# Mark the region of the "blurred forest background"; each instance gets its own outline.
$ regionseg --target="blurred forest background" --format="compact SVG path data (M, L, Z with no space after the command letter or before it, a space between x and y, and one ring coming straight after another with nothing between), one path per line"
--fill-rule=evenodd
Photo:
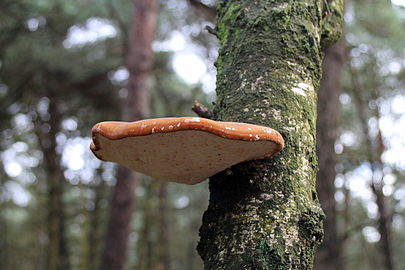
M134 12L133 2L120 0L35 0L1 0L0 5L0 250L0 270L45 269L56 237L59 244L57 256L61 257L65 269L98 270L106 239L107 223L110 211L110 199L115 182L116 165L97 160L88 149L92 126L99 121L120 119L120 107L128 95L127 82L129 75L125 60L129 44L128 34ZM321 249L319 258L334 258L328 263L339 269L405 269L405 113L405 2L401 0L352 0L346 2L345 39L326 52L323 87L327 97L320 97L322 117L318 123L319 134L327 137L318 147L321 168L318 181L320 199L327 214L325 242ZM152 44L154 60L150 81L150 117L193 115L191 108L196 99L209 106L215 99L215 62L217 46L217 40L205 27L215 27L215 0L169 0L160 2L155 38ZM129 238L127 269L149 270L154 269L203 269L203 264L196 251L199 225L208 200L208 182L191 186L170 183L166 184L142 177L135 190L135 206ZM58 216L59 233L55 235L50 228ZM315 269L329 269L325 262L319 260Z

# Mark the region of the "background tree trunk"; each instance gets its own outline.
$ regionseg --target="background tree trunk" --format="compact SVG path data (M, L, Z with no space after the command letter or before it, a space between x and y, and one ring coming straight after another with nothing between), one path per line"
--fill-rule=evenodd
M127 121L135 121L145 118L149 113L149 81L151 70L153 63L153 52L151 46L154 37L157 14L157 1L153 0L134 0L134 17L131 28L129 46L129 50L126 54L126 65L129 72L128 87L128 97L126 98L122 108L122 120ZM114 188L112 197L109 223L106 238L106 243L102 258L100 270L119 270L124 269L127 257L128 237L131 230L131 221L134 204L134 191L138 177L137 174L123 167L119 167L117 175L117 182Z
M61 156L56 150L57 145L56 138L62 120L62 116L59 110L59 100L52 93L52 91L48 91L49 97L49 106L47 114L45 117L40 116L35 123L35 129L41 150L43 152L45 173L47 181L48 196L47 201L47 208L48 212L47 219L48 234L47 259L47 270L66 270L70 268L69 259L69 255L66 237L65 222L65 212L63 198L65 180L62 168L60 164Z
M322 17L322 1L257 1L224 1L219 5L216 29L220 44L219 55L216 63L217 71L217 102L214 112L216 120L220 120L255 123L273 127L283 135L286 143L285 149L274 158L243 163L232 167L230 173L221 172L210 179L210 204L204 215L200 235L198 250L205 264L205 269L312 269L314 251L322 240L322 224L323 214L318 202L315 187L317 163L315 147L316 101L321 72L321 31L324 24ZM343 5L340 0L336 7L343 11ZM337 39L328 35L329 43Z
M91 246L88 256L89 266L89 270L94 270L98 269L99 259L100 259L100 255L101 229L101 225L103 221L102 218L101 200L105 197L106 189L106 185L104 181L101 176L102 170L98 169L96 172L97 179L94 182L93 193L94 191L95 197L93 203L94 203L94 207L90 214L89 220L90 228L88 232L88 241Z
M367 159L372 173L370 181L370 187L375 196L375 201L378 208L378 231L380 234L379 246L382 257L382 267L387 270L395 270L395 266L393 257L392 238L392 212L388 198L384 195L383 190L384 184L383 180L384 174L384 164L382 160L382 156L385 148L382 132L380 126L377 124L377 135L372 136L369 128L367 115L371 115L376 119L380 119L380 108L377 101L379 97L378 88L378 83L374 81L372 87L369 100L364 97L366 90L361 83L359 79L355 67L350 66L352 81L354 88L352 92L353 93L354 101L358 115L362 128L363 136L366 146ZM374 101L376 105L374 109L371 109L367 104L372 101Z
M90 257L90 249L97 249L96 242L92 243L88 241L89 230L91 230L90 225L90 220L89 216L90 216L87 204L89 203L85 195L86 190L84 183L79 183L80 195L79 194L80 208L80 214L82 219L81 223L80 238L79 242L80 252L80 270L90 270L91 266Z
M138 261L135 269L140 270L144 270L153 269L154 263L153 259L154 255L154 246L152 234L154 228L156 217L155 217L153 200L156 200L156 181L144 181L143 186L145 189L145 198L143 201L143 210L142 208L143 216L143 221L142 226L139 233L139 243L143 243L138 246L137 255L138 253Z
M342 239L337 226L337 213L335 196L335 178L336 174L335 167L337 163L337 157L334 146L337 139L337 118L339 114L339 96L341 92L341 86L342 72L344 68L345 58L345 45L343 40L340 41L326 49L324 54L322 79L318 93L317 143L318 166L319 168L317 175L317 189L322 208L326 215L324 223L324 239L316 255L315 260L314 269L319 270L342 270L344 266L342 255Z
M0 237L0 270L10 269L9 268L9 246L8 248L9 242L8 229L6 208L6 204L1 199L0 201L0 233L3 237ZM4 168L3 162L0 161L0 194L4 194L5 185L6 181L6 175L3 168Z
M169 219L169 213L167 189L167 182L158 182L158 189L159 203L158 210L159 218L159 236L157 245L157 250L159 261L156 270L171 270L170 245L170 240L169 236L170 234L168 217Z

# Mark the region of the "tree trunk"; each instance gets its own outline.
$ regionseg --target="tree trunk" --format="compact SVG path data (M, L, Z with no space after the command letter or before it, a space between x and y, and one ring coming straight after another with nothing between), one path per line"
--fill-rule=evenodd
M87 208L87 199L84 194L86 188L83 183L79 183L80 195L79 194L80 208L81 206L80 214L82 218L80 233L79 247L80 251L80 268L78 269L85 270L90 270L91 265L89 260L90 256L90 249L96 248L95 244L88 241L89 230L91 230L90 225L89 216L89 212Z
M378 207L379 216L378 219L378 229L381 236L379 244L383 255L384 267L388 270L395 270L396 266L394 262L394 253L392 237L392 223L393 211L388 197L383 193L384 183L383 179L384 177L384 164L382 158L383 153L386 148L383 137L382 131L380 125L377 125L377 132L375 147L376 148L375 153L377 154L375 162L372 163L372 182L371 187L373 192L376 197L376 203ZM378 89L378 83L374 81L375 87L372 91L372 97L376 102L380 95ZM373 114L376 119L381 119L380 109L380 105L377 105Z
M380 239L379 243L383 260L383 265L386 270L395 270L395 266L393 258L392 237L392 223L391 219L392 215L389 206L387 198L383 193L383 189L382 178L380 173L382 170L382 166L378 169L373 169L373 177L376 182L375 177L381 177L381 179L376 179L381 183L372 183L372 190L376 197L376 203L378 207L379 216L378 219L378 230L380 234Z
M157 270L170 270L171 268L170 248L169 229L169 223L168 219L169 213L168 203L167 192L168 187L167 182L158 182L158 188L159 206L158 211L159 217L158 215L159 223L159 239L157 245L157 253L159 260L157 266L154 268Z
M6 213L7 211L6 203L2 197L5 192L6 175L4 169L4 165L1 159L0 161L0 235L3 237L0 237L0 270L4 270L9 269L9 246L8 225Z
M122 120L127 121L135 121L145 118L149 113L149 96L148 94L150 73L153 63L153 52L151 46L154 36L157 13L157 0L134 0L134 17L131 29L129 45L129 50L126 54L126 66L129 71L128 90L128 96L125 100L122 111ZM119 167L117 177L117 182L114 188L112 197L109 223L106 238L106 245L102 257L101 270L119 270L124 269L127 258L128 238L131 228L131 221L135 198L134 191L138 176L133 172L123 167Z
M216 63L217 71L217 102L213 116L218 120L255 123L275 128L283 135L286 145L285 149L275 157L270 159L247 162L233 166L230 173L221 172L210 178L210 203L204 215L200 234L201 238L198 247L198 252L204 261L205 269L312 269L313 257L316 248L322 240L322 220L324 216L317 200L315 185L317 168L315 147L316 101L321 74L321 36L324 24L322 17L322 1L269 1L265 0L245 1L222 1L218 8L217 25L216 29L220 44L219 55ZM343 9L343 4L339 1L337 8Z
M105 198L106 189L106 185L104 181L101 176L102 170L98 168L96 172L97 177L94 183L93 192L95 193L94 204L94 209L91 211L90 216L89 226L90 228L88 232L88 241L91 246L88 256L89 266L89 270L94 270L98 269L98 265L100 256L100 243L102 232L101 234L102 222L102 211L100 203L103 198Z
M137 265L135 269L140 270L146 270L153 269L154 263L154 249L155 243L153 242L152 235L156 225L154 221L157 219L154 211L154 207L153 203L156 199L156 193L155 189L156 182L144 181L143 186L145 189L145 193L143 203L144 203L142 211L143 213L143 222L140 231L139 239L138 243L139 243L137 251L138 256L138 260Z
M367 112L368 108L367 103L372 100L377 101L378 97L378 87L376 81L374 84L374 88L370 90L371 98L369 101L362 95L366 90L361 84L356 71L354 67L350 66L353 88L353 95L356 108L362 129L363 135L365 141L367 158L372 174L370 184L371 189L375 196L379 214L378 221L378 230L381 237L379 242L380 254L382 254L382 263L385 270L395 270L395 266L393 258L392 237L392 211L389 204L388 198L384 195L383 190L384 185L383 178L384 174L383 170L384 166L382 159L382 155L385 148L381 129L377 124L377 136L374 138L371 137L370 130L368 124ZM380 119L380 107L378 106L371 112L371 116Z
M119 167L118 169L116 186L114 187L111 205L109 222L107 231L105 248L102 255L102 260L100 266L100 270L119 270L124 269L126 263L127 257L128 237L131 230L131 221L133 209L134 193L136 182L135 173L134 173L123 167Z
M338 230L337 223L337 213L335 197L335 167L337 163L337 157L334 147L337 136L337 118L339 114L339 97L341 90L341 86L342 72L344 68L345 58L345 48L344 41L343 39L325 50L323 65L323 72L318 97L317 139L318 170L317 177L317 189L322 208L326 215L324 223L324 240L316 255L314 269L319 270L343 270L342 245L341 236Z
M49 109L48 107L49 120L42 121L42 119L37 119L36 123L35 130L44 159L44 168L46 173L48 194L47 202L48 218L47 222L48 230L47 270L66 270L70 268L65 228L65 217L63 199L62 200L65 178L64 180L63 171L60 165L60 155L56 150L56 136L61 123L62 117L59 111L59 102L57 98L51 95L49 98Z

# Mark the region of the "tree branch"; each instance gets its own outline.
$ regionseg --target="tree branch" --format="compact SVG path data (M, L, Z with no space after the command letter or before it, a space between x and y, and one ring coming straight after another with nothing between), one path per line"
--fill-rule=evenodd
M192 108L193 111L199 116L203 118L211 119L212 115L211 111L206 107L198 101L197 100L194 102L194 106Z

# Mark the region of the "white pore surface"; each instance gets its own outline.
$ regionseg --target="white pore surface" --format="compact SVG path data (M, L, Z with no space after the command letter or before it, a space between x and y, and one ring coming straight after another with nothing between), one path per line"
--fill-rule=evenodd
M244 161L262 158L271 155L277 147L276 144L270 141L245 141L228 139L203 131L187 130L189 131L181 131L165 133L157 133L149 135L129 137L122 139L114 140L110 140L98 134L99 146L97 153L103 160L117 162L133 170L153 177L160 180L190 184L196 184L217 173L233 165Z

